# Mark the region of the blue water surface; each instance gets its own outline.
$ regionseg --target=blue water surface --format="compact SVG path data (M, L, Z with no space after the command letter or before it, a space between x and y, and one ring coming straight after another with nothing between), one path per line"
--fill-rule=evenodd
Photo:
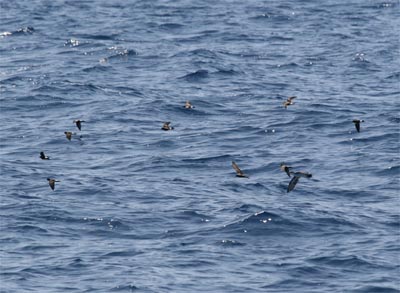
M153 1L93 0L78 1L56 0L0 0L0 120L1 124L0 291L4 293L25 292L400 292L399 226L400 115L399 0L306 0ZM285 192L290 178L278 168L283 161L295 170L313 173L311 179L301 178L292 193ZM237 178L230 162L235 161L250 178ZM282 105L287 96L298 96L286 110ZM48 177L59 179L53 192L46 181ZM161 125L170 120L173 131L161 131ZM359 134L355 128L352 119L363 119ZM73 123L75 119L85 119L80 132ZM187 110L182 106L189 99L196 108ZM39 151L44 151L52 160L40 160ZM64 131L73 131L72 141L66 139Z

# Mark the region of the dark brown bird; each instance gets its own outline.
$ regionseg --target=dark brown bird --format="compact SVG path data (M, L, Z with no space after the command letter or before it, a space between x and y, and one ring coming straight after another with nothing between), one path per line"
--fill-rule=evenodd
M47 156L46 156L43 151L41 152L40 153L40 158L43 160L48 160L51 158Z
M298 177L294 176L289 183L288 187L287 188L287 193L288 193L293 190L296 185L297 184L300 177Z
M287 177L291 177L290 173L290 169L293 167L288 166L283 163L281 163L280 168L282 171L287 172L285 173L289 176Z
M189 102L191 101L187 100L184 107L186 109L192 109L195 107Z
M161 129L166 131L171 130L172 130L175 128L171 126L170 125L171 122L165 122L162 127Z
M49 183L50 188L53 190L55 189L55 182L61 182L58 180L56 180L52 178L47 178L47 179Z
M293 99L297 98L297 96L290 96L292 97L288 97L287 99L283 104L285 108L286 110L289 105L293 105Z
M73 123L75 123L78 129L81 131L81 123L86 121L82 120L77 119L79 120L74 120Z
M68 132L64 132L66 136L66 137L70 142L72 137L72 132L66 131Z
M363 122L364 122L364 120L354 119L352 122L354 123L356 128L357 132L360 132L360 123Z
M246 178L250 178L247 175L246 176L234 161L232 161L232 166L233 168L236 172L236 176L239 177Z
M312 174L306 172L302 172L301 171L297 172L290 172L290 174L292 174L294 176L289 183L288 188L287 186L287 191L288 193L293 190L301 177L307 178L311 178L312 176Z

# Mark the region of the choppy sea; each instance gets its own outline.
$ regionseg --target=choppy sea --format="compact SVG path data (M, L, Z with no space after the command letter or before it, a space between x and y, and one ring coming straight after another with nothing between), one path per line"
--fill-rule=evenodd
M297 0L244 1L140 0L134 1L0 0L0 121L1 125L0 292L335 292L400 292L400 227L399 223L400 115L399 0ZM283 161L295 170L312 173L312 179L301 178L293 191L286 191L290 178L278 168ZM231 161L236 162L249 178L236 178ZM286 110L282 103L290 96L298 96ZM46 178L60 179L52 192ZM352 119L363 119L360 133L355 128ZM162 131L161 125L170 120L173 131ZM84 120L81 132L72 121L76 119ZM185 100L189 100L196 108L184 109ZM51 160L41 160L38 155L42 150ZM65 131L73 132L71 141L66 140Z

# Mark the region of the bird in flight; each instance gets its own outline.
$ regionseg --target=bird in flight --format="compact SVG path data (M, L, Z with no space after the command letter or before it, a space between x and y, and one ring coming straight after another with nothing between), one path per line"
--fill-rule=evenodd
M355 125L355 129L356 127L357 132L360 132L360 123L363 122L364 122L364 120L356 119L355 119L352 121Z
M247 175L246 176L234 161L232 161L232 166L233 168L236 172L236 176L239 177L246 178L250 178Z
M283 104L285 108L286 110L289 105L293 105L293 99L297 98L297 96L290 96L292 97L288 97L287 99Z
M64 132L66 136L66 137L70 142L72 137L72 132L67 131L65 132Z
M77 119L79 120L74 120L73 123L75 123L78 129L81 131L81 123L86 121L82 120Z
M171 130L172 130L175 128L171 126L170 125L171 122L165 122L162 127L161 129L166 131Z
M52 178L47 178L50 188L53 190L55 189L55 182L61 182L58 180L56 180Z
M51 158L47 156L46 156L43 151L41 152L40 153L40 158L43 160L48 160Z
M184 107L186 109L192 109L195 107L189 102L191 101L187 100Z

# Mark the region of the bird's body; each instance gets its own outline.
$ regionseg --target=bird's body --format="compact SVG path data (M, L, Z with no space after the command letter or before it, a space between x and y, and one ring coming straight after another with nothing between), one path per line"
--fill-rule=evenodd
M236 176L239 177L246 178L250 178L247 175L246 176L234 161L232 161L232 166L233 168L236 172Z
M289 105L293 105L293 99L298 98L295 96L290 96L292 97L288 97L287 99L283 104L285 108L286 110Z
M72 137L72 132L67 131L65 132L64 132L66 136L66 137L70 142Z
M185 103L185 104L184 108L187 109L193 109L194 107L190 102L188 99Z
M55 189L55 182L61 182L58 180L56 180L52 178L47 178L50 188L53 190Z
M289 183L288 187L287 188L287 192L289 192L293 190L301 177L306 178L311 178L312 176L312 174L307 172L297 171L299 172L291 172L289 173L293 175L293 177Z
M86 121L82 120L77 119L79 120L74 120L73 123L75 123L78 129L81 131L81 123Z
M171 126L170 125L171 122L165 122L162 127L161 129L166 131L171 130L172 130L175 128Z
M46 156L43 151L41 152L40 153L40 158L43 160L48 160L51 158L47 156Z
M291 177L290 173L290 169L293 167L288 166L283 163L281 163L280 168L282 171L287 172L285 173L289 176L287 177Z
M355 129L356 127L357 132L360 132L360 123L363 122L364 122L364 120L356 119L355 119L352 121L355 125Z

